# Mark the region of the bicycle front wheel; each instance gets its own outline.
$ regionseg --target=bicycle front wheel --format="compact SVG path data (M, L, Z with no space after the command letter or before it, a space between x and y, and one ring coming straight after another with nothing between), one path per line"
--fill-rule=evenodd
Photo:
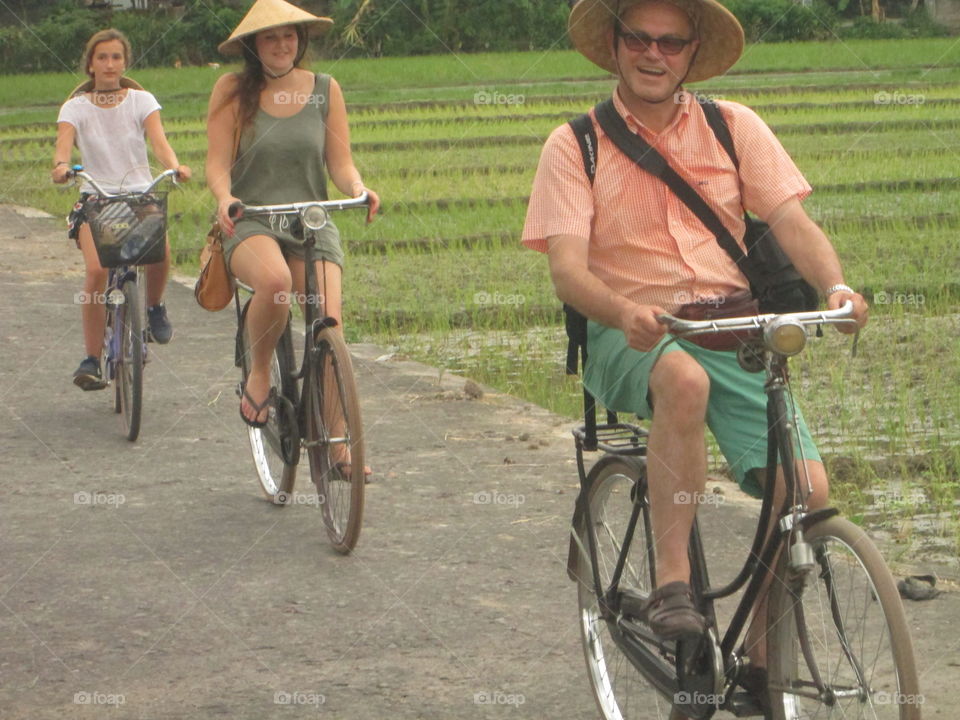
M262 492L270 501L282 506L290 503L296 474L300 437L292 407L283 401L296 397L296 384L293 378L294 354L290 329L289 324L278 341L270 362L271 386L275 388L280 396L276 404L270 408L267 424L261 428L246 426L252 457ZM246 330L246 311L249 306L249 300L241 316L243 331L238 349L244 387L252 360L250 356L251 341Z
M124 301L117 310L113 327L119 335L119 353L116 372L118 385L117 392L124 430L128 440L135 441L139 435L142 411L144 352L143 313L137 283L133 280L128 280L120 286Z
M338 552L347 553L354 548L360 533L364 501L364 446L359 401L349 352L339 329L326 327L317 332L314 359L308 381L305 439L312 479L319 493L325 527L332 545Z
M591 470L588 476L590 519L596 538L596 552L601 592L608 590L623 543L635 500L640 504L639 514L619 585L620 591L631 591L637 597L648 598L655 585L655 565L653 533L647 496L645 470L637 464L610 454L601 459ZM591 687L602 716L607 720L666 720L671 717L672 703L662 696L638 670L618 645L612 633L617 632L601 614L590 559L587 521L585 516L575 529L579 547L577 569L578 599L581 636ZM664 662L663 673L672 673L671 666Z
M781 558L770 593L768 612L768 671L773 717L777 720L869 718L873 720L920 720L922 705L909 630L896 584L880 553L864 531L844 518L835 516L812 525L803 535L813 548L815 565L802 588L790 577L785 558ZM806 638L806 653L800 638Z

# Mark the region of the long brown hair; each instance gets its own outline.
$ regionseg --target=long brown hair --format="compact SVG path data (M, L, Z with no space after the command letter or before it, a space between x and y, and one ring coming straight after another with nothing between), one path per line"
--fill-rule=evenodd
M81 66L81 71L90 78L94 77L90 69L93 56L97 46L101 43L114 40L120 41L123 47L124 59L124 72L129 69L132 61L132 50L131 45L127 37L119 30L113 28L109 28L95 33L87 42L84 53Z
M262 63L256 52L254 43L256 34L241 39L242 52L244 61L244 68L237 74L238 82L234 91L228 98L227 103L237 98L239 102L238 115L239 126L241 130L252 124L259 107L260 95L266 84L266 77L264 73ZM300 67L307 50L309 38L306 26L298 23L295 27L298 39L298 46L297 55L293 63L294 67Z

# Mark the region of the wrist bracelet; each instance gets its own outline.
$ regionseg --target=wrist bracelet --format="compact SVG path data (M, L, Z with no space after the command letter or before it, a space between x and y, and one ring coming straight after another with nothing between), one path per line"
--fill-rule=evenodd
M70 161L61 161L56 163L55 162L54 168L58 167L61 165L70 165Z
M828 288L825 293L825 297L829 298L833 294L837 292L843 291L851 294L855 294L855 291L847 285L839 283Z

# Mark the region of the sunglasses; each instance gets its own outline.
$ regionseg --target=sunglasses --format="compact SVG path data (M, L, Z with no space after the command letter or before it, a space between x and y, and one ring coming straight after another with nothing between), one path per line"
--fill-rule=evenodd
M655 44L663 55L676 55L682 52L692 40L669 35L655 38L641 31L628 31L618 25L615 29L616 36L623 40L625 46L631 51L638 52L648 50Z

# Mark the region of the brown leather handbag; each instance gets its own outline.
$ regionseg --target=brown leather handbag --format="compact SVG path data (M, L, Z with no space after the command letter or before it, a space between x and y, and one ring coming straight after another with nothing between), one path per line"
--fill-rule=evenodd
M679 318L690 320L717 320L726 318L750 316L759 314L759 303L749 292L720 298L683 305L674 315ZM755 335L756 331L750 331L732 331L688 336L686 339L707 349L722 351L737 350L746 340Z
M222 234L219 223L215 222L208 233L206 239L206 243L200 254L200 273L194 288L195 297L199 305L209 311L218 311L224 309L230 302L234 295L235 287L234 282L227 269L222 246Z
M223 251L222 238L222 231L218 222L214 222L207 234L206 243L200 254L200 272L194 288L195 297L199 305L209 311L220 311L229 304L235 293L235 283L228 271ZM232 159L235 163L239 148L241 130L237 128L234 133Z

